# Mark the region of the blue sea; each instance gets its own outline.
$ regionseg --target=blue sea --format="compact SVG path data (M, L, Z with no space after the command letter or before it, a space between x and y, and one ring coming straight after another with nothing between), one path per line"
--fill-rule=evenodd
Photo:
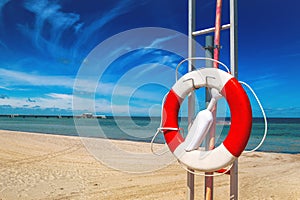
M48 118L44 117L17 117L11 118L3 116L0 119L0 129L7 130L30 132L34 132L44 134L52 134L89 137L97 137L124 140L139 141L150 142L160 124L160 118L156 117L109 117L105 119L73 118L69 118L65 117L61 118L51 117ZM296 154L300 152L300 118L268 118L268 133L265 141L258 151ZM263 136L264 128L264 120L256 117L253 121L252 131L250 139L246 149L250 150L251 149L258 145ZM217 144L221 143L224 139L229 129L229 125L217 125L217 129L216 140ZM164 141L162 134L159 134L155 141L157 143L163 143ZM179 126L182 127L186 130L187 124L186 120L182 119Z

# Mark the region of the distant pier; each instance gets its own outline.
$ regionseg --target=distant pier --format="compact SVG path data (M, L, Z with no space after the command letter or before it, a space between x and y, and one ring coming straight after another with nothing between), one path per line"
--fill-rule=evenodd
M107 117L104 115L88 115L85 113L86 114L78 115L41 115L23 114L0 114L0 117L15 118L95 118L104 119Z

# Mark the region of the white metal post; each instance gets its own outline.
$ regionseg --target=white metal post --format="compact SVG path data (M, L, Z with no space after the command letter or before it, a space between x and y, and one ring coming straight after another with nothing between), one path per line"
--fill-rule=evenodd
M195 48L193 32L195 29L195 0L189 0L188 3L188 57L191 58L195 56ZM189 129L193 120L195 109L195 99L194 92L191 92L188 97L188 127ZM190 200L194 200L194 174L187 172L187 199ZM193 61L191 60L190 59L188 67L188 71L192 71L193 69Z
M238 78L238 49L237 36L238 38L237 32L237 28L238 24L237 19L237 0L230 0L230 62L231 70L230 68L232 75L236 78Z
M238 78L238 53L237 36L238 38L237 31L237 18L237 0L230 0L230 25L231 23L230 30L230 60L231 70L230 68L232 75L236 78ZM230 200L237 200L238 198L238 159L235 160L237 161L234 161L233 165L230 171Z

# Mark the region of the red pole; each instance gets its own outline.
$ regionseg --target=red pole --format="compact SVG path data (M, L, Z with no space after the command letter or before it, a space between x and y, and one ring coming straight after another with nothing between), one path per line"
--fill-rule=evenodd
M221 22L222 4L222 0L217 0L216 11L215 28L215 32L214 43L215 47L214 52L214 58L215 60L219 60L220 44L220 40ZM218 68L218 63L216 62L214 62L214 68Z
M220 45L220 40L221 22L222 0L217 0L216 11L215 28L214 47L214 58L215 60L219 60ZM213 119L214 117L213 123L210 130L208 143L206 145L210 151L211 150L215 148L215 142L216 122L216 111L217 107L215 106L214 105L213 112ZM205 177L205 199L208 200L213 200L213 177ZM218 68L218 63L214 61L213 66L214 68ZM205 173L208 175L212 175L214 173Z

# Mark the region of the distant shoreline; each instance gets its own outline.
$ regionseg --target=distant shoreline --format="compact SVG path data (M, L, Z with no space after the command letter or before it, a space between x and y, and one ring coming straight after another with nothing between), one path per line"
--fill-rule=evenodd
M54 115L49 115L37 114L39 115L31 114L0 114L0 117L14 118L18 117L19 118L85 118L81 116L83 115L58 115L60 114ZM300 117L267 117L268 121L272 123L272 122L276 123L281 122L281 123L286 122L291 122L295 121L296 123L300 123ZM117 118L141 118L148 119L155 118L160 118L160 116L120 116L104 115L96 115L90 118L103 118L103 116L106 116L104 117L110 119ZM253 117L253 122L257 122L262 120L264 118L260 117ZM221 120L230 121L230 117L221 117L216 119ZM186 117L180 117L183 119L188 118Z
M15 118L106 118L106 116L104 115L98 115L87 117L84 115L40 115L24 114L1 114L0 117Z

